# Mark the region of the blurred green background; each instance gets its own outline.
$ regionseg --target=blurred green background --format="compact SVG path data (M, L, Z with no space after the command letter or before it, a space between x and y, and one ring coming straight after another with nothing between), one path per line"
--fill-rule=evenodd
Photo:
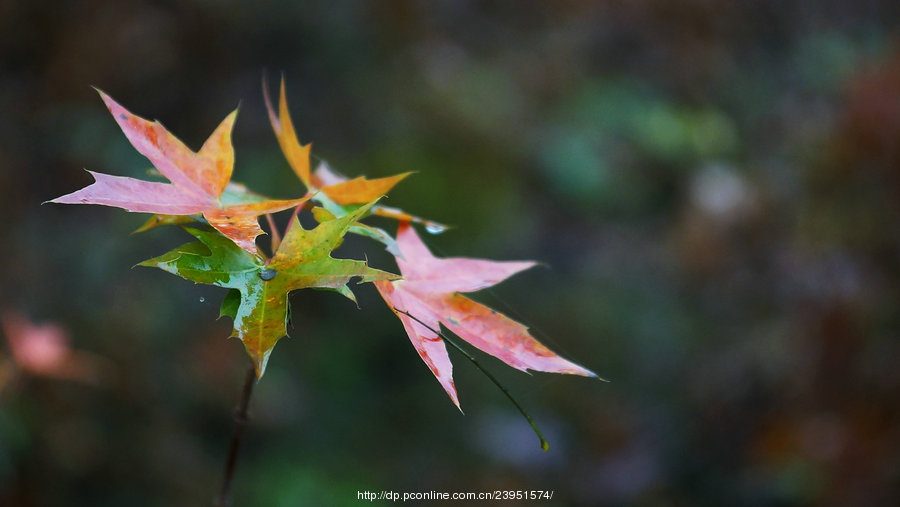
M177 228L129 236L147 217L110 208L40 204L91 182L84 170L142 177L150 165L131 148L89 85L100 87L138 115L158 119L194 149L238 103L235 179L273 197L292 198L304 191L281 155L264 111L260 79L285 75L295 126L314 153L348 176L418 172L393 190L386 204L456 226L444 235L424 237L437 255L539 260L547 266L526 272L477 297L525 323L551 348L611 380L607 383L558 375L524 375L486 357L481 358L533 414L552 443L546 454L509 402L460 355L451 354L465 417L451 404L370 285L357 287L361 310L336 294L301 290L293 295L294 336L279 343L251 404L252 419L236 476L235 505L356 505L361 490L428 491L554 490L552 505L900 505L900 95L900 3L885 0L719 2L715 0L602 2L344 1L0 1L0 306L6 315L59 325L95 369L96 381L55 379L17 366L8 340L0 340L0 506L206 506L217 490L246 359L240 343L227 339L231 322L215 320L224 290L195 285L159 271L131 266L190 239ZM392 268L377 244L354 239L341 252Z

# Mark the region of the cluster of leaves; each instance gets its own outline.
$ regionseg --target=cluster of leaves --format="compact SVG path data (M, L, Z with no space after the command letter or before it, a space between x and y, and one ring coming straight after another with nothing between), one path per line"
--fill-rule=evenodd
M192 281L230 289L220 311L234 320L232 336L240 339L261 378L275 343L287 333L288 294L295 289L315 288L335 291L356 301L347 283L353 278L374 283L390 309L397 315L416 350L458 408L459 404L443 334L438 329L442 325L472 345L518 369L596 376L591 372L554 354L531 336L525 326L461 294L491 286L535 264L531 262L502 262L465 258L435 258L410 224L420 223L433 232L443 230L445 226L376 203L410 172L379 179L346 179L321 164L312 172L310 162L311 145L300 144L291 120L282 81L277 112L266 94L269 117L277 140L291 168L308 190L307 194L291 200L272 200L230 181L235 159L231 135L237 111L229 113L197 153L191 150L157 122L151 122L132 114L99 89L98 93L130 142L169 182L154 182L91 172L95 183L51 202L68 204L97 204L155 214L139 231L162 225L179 224L196 239L139 265L156 267ZM347 233L359 234L383 243L396 259L400 275L373 268L363 261L331 257ZM397 236L360 222L373 213L398 220ZM261 215L269 219L272 255L268 257L256 243ZM293 208L291 219L283 235L275 226L270 214ZM319 225L305 230L296 215L307 207Z

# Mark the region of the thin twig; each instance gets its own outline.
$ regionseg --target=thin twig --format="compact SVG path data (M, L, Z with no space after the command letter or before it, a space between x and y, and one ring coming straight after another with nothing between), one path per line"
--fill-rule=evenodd
M544 451L549 450L549 445L536 423L505 387L486 369L477 361L477 359L453 340L450 339L444 334L438 330L436 330L413 315L405 311L394 307L393 311L406 315L442 338L445 342L464 355L471 362L500 389L526 419L539 439L541 447Z
M251 363L247 371L240 401L234 412L235 425L230 444L220 493L213 503L214 507L229 507L231 503L231 490L240 444L245 428L249 422L248 407L253 387L256 382L256 373L254 365Z

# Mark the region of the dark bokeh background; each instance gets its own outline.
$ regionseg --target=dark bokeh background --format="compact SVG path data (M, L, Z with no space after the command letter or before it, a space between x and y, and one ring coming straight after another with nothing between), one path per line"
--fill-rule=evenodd
M441 255L540 260L548 266L516 276L480 298L528 324L543 342L613 382L540 374L529 377L483 357L545 429L553 448L542 454L528 426L494 387L458 355L453 356L465 417L449 402L371 286L359 286L360 310L336 294L305 291L293 295L294 336L279 343L252 403L253 418L237 473L236 505L357 505L357 490L429 491L554 490L553 505L900 505L900 52L898 2L886 0L780 1L479 2L99 1L0 2L0 303L6 313L61 325L79 354L90 354L98 382L60 380L17 368L6 339L0 342L0 505L205 505L217 490L246 359L239 342L226 340L230 322L214 320L224 291L132 265L189 239L177 228L129 236L146 217L108 208L39 204L90 183L84 169L142 177L149 164L132 150L89 85L99 86L137 114L158 119L195 149L238 103L236 179L278 198L303 192L280 153L262 107L260 75L286 76L295 125L317 154L349 176L418 171L392 193L388 203L457 227L426 241ZM353 240L343 252L391 267L376 244Z

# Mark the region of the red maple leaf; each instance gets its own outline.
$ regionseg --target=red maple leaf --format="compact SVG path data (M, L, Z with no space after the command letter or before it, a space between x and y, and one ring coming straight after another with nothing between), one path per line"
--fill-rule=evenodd
M452 366L443 341L435 331L442 324L465 341L517 369L572 374L595 377L594 373L555 354L528 333L527 327L488 307L463 296L460 292L473 292L496 284L516 273L536 265L530 261L511 261L503 262L466 258L437 258L433 256L409 224L401 221L398 229L397 241L401 254L396 261L404 279L395 281L375 281L376 288L401 321L414 347L458 408L459 403L452 377Z
M258 216L296 206L309 199L273 200L228 206L221 205L220 198L233 172L234 158L231 134L237 111L232 112L220 124L198 152L192 151L157 121L151 122L132 114L99 89L98 91L113 117L136 150L149 159L156 169L172 183L153 182L92 172L95 182L82 189L55 199L49 202L69 204L96 204L118 207L134 212L143 212L170 215L189 215L200 214L215 228L251 254L258 254L254 238L263 233L258 223Z

